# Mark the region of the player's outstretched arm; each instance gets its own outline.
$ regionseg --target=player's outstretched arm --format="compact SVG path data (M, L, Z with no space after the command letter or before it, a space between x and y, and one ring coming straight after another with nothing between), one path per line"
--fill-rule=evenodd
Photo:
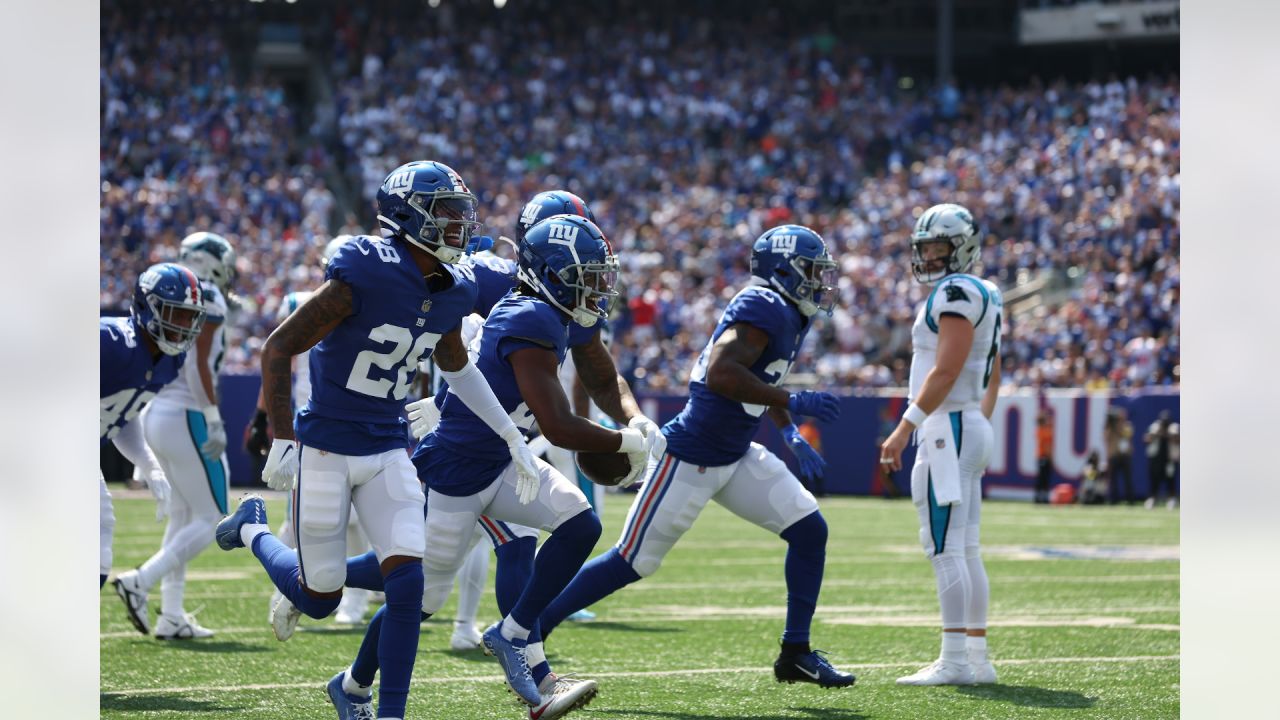
M201 409L205 419L208 438L201 449L207 458L218 458L227 446L227 435L217 402L216 381L209 361L212 350L213 341L222 324L221 318L214 322L206 321L196 341L194 361L189 361L184 364L183 370L194 399Z
M558 379L558 358L552 350L542 348L526 347L512 352L509 357L522 398L534 416L544 436L555 446L572 451L608 453L619 452L635 453L645 449L643 434L630 428L620 431L610 430L573 413L568 399Z
M602 339L601 333L597 332L589 343L571 348L578 377L591 400L612 419L624 426L642 413L627 382L618 372L612 356Z
M331 277L316 291L308 302L302 305L281 324L268 338L264 344L262 354L262 390L270 425L277 440L293 440L291 390L292 358L316 345L344 319L354 313L354 300L350 285Z

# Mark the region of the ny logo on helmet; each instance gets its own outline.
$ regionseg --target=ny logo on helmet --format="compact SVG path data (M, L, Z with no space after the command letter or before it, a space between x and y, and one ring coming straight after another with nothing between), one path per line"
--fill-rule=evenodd
M531 226L536 220L541 207L538 203L530 202L524 208L521 214L520 223L525 226Z
M391 174L384 183L382 190L387 194L396 195L403 199L409 192L412 188L415 171L411 170L407 170Z
M577 235L579 231L579 227L575 225L557 223L550 226L549 231L549 241L557 244L572 245L576 240Z
M793 234L786 234L784 235L776 235L772 237L772 242L771 249L773 253L780 254L790 254L796 252L798 237Z

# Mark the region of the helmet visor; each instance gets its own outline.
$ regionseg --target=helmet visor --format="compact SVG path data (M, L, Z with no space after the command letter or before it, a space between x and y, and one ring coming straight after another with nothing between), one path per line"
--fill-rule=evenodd
M429 244L438 244L464 250L469 243L472 235L479 227L476 197L470 193L452 192L436 192L434 193L416 193L408 199L408 204L424 215L425 219L420 235L422 241Z

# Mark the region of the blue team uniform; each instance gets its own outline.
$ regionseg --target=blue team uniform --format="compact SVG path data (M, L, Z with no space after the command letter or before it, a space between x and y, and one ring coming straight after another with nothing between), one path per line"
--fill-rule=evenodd
M787 376L811 324L796 308L771 289L760 286L749 286L738 293L727 307L691 375L689 400L681 412L661 429L668 441L667 453L686 463L709 467L723 466L736 462L746 454L765 410L764 406L753 406L730 400L709 390L704 382L711 348L727 328L737 323L749 324L765 332L770 338L769 344L750 370L766 384L780 386Z
M450 496L465 496L478 492L493 482L511 461L506 443L452 393L446 393L441 410L441 418L436 430L422 439L413 457L419 473L430 489ZM476 364L499 400L518 426L527 433L535 420L524 403L508 356L517 350L528 347L538 347L553 350L562 362L569 342L569 318L546 303L533 297L512 292L504 297L492 310L485 324L479 354Z
M100 444L105 444L133 419L160 389L178 376L185 358L185 352L174 356L163 354L155 361L145 342L139 338L139 329L131 317L101 317L100 325Z
M303 445L344 455L371 455L408 446L407 428L401 412L420 360L430 355L440 337L458 327L475 303L477 288L473 272L468 266L440 265L454 280L453 286L439 292L430 292L416 264L398 244L360 235L342 247L325 268L325 279L338 279L351 287L354 311L312 349L309 359L312 393L307 405L296 415L295 432Z

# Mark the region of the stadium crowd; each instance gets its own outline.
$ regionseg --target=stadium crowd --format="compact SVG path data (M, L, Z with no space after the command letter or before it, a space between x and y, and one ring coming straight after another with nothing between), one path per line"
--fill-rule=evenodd
M814 368L821 386L848 391L906 384L913 309L925 296L908 269L907 237L916 214L933 203L951 201L969 206L986 230L982 272L1008 291L1046 270L1062 274L1070 291L1041 293L1046 302L1005 314L1004 382L1028 385L1128 388L1179 383L1179 94L1177 77L973 88L907 86L891 64L872 60L818 25L781 21L777 13L710 22L649 17L630 30L605 32L604 22L558 24L550 16L522 15L518 32L500 24L454 31L463 21L446 3L430 17L440 31L428 33L383 5L333 15L333 43L323 58L334 90L335 134L329 143L302 128L279 87L251 73L237 83L214 23L188 24L158 14L147 23L124 23L104 10L102 56L102 306L124 308L135 273L151 262L175 257L177 243L189 230L206 229L226 234L239 251L241 309L230 325L227 372L257 372L257 354L283 294L319 284L318 251L331 234L373 231L367 204L388 170L412 158L440 159L459 171L479 197L488 235L510 235L523 201L541 189L566 188L584 196L622 257L625 299L613 317L619 367L638 390L681 392L722 307L747 278L750 241L770 226L795 221L823 233L842 270L838 308L809 339L798 368ZM355 208L344 208L321 178L334 169L360 194Z

